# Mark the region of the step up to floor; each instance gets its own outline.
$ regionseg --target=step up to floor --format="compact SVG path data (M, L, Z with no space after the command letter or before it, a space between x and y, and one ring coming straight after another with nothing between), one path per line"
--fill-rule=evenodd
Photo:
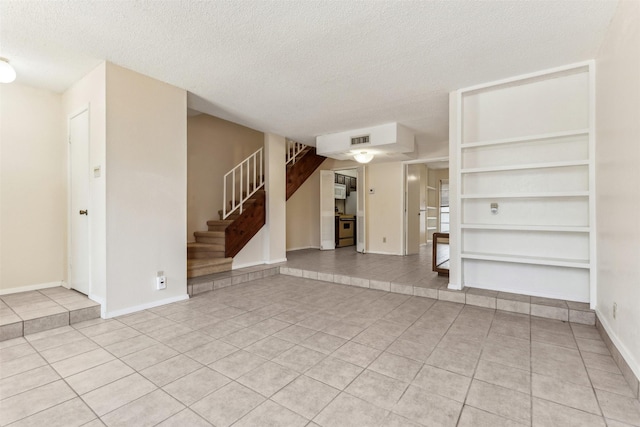
M208 231L224 231L229 225L233 223L233 220L226 219L228 220L211 220L207 221Z
M197 243L213 244L222 245L224 246L225 242L225 231L198 231L193 233Z
M187 243L187 259L201 259L224 258L225 256L225 245L215 244L199 243Z
M229 271L232 269L232 258L217 258L213 259L187 259L187 278L192 278L220 272Z

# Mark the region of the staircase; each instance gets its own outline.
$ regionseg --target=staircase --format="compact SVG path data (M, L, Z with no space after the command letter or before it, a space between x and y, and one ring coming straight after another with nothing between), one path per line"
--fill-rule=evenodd
M187 279L231 270L233 258L266 223L266 195L264 188L262 149L259 149L224 176L224 201L229 200L227 196L230 195L230 201L218 213L220 219L207 221L207 231L194 232L196 243L187 243ZM287 181L286 196L287 200L317 168L326 158L317 154L314 147L309 147L287 139Z

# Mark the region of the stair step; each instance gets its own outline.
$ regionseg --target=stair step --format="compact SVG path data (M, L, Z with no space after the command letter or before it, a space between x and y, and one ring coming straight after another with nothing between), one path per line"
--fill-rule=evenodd
M201 243L195 242L197 243L187 243L187 259L204 259L225 258L225 244L209 244Z
M198 231L193 233L197 243L213 244L224 245L225 241L225 231Z
M229 219L225 220L211 220L207 221L208 231L224 231L229 225L233 223L233 219Z
M215 259L187 259L187 278L193 278L225 271L231 271L233 258L217 258Z
M237 219L240 215L237 213L231 214L233 215L228 216L226 220L222 220L223 215L223 211L219 209L218 213L220 218L220 221L232 221L232 222Z

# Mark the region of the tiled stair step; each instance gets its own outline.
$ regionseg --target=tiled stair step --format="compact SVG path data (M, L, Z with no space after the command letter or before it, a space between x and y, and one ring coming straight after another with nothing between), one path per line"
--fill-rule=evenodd
M197 243L215 244L225 246L225 232L221 231L198 231L193 233Z
M187 278L192 278L225 271L231 271L233 258L215 258L213 259L187 259Z
M229 219L227 220L211 220L207 221L208 231L223 231L234 221Z
M224 258L225 256L225 246L218 244L211 244L201 243L195 242L197 243L187 243L187 259L201 259Z

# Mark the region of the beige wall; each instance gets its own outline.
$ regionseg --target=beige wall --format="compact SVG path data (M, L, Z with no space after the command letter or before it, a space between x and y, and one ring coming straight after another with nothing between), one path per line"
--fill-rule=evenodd
M107 95L106 122L108 171L107 176L107 312L111 316L186 298L186 270L187 146L186 91L112 64L107 64L106 81ZM155 280L158 271L163 271L167 279L167 289L160 291L155 290Z
M90 225L90 272L91 276L90 293L91 298L102 303L106 302L106 288L107 284L106 269L106 181L105 176L107 172L106 155L106 63L102 63L70 88L62 95L63 116L62 123L67 130L69 118L88 107L89 111L89 146L90 167L101 167L101 177L91 176L90 181L89 221ZM65 131L67 136L69 131ZM65 162L65 172L67 166Z
M289 199L286 203L286 216L287 220L286 229L286 246L287 250L294 250L306 248L320 248L320 242L320 170L332 170L336 161L332 159L326 159Z
M249 128L208 115L204 114L187 118L188 152L188 175L187 238L190 242L194 241L193 232L206 230L206 220L218 219L218 212L223 206L223 176L230 170L251 154L263 146L264 134Z
M399 162L389 163L369 164L366 168L366 175L367 189L374 188L375 194L366 194L367 241L367 251L375 253L403 255L403 214L404 164ZM382 241L386 238L386 242Z
M596 123L597 141L596 158L597 256L598 288L596 309L599 317L616 345L635 372L636 377L640 378L640 239L640 167L640 47L640 3L636 1L622 1L619 6L597 58L596 103L597 116ZM613 318L613 303L617 303L617 317Z
M0 85L0 294L60 284L65 278L66 248L66 174L67 151L61 101L61 95L13 83Z

